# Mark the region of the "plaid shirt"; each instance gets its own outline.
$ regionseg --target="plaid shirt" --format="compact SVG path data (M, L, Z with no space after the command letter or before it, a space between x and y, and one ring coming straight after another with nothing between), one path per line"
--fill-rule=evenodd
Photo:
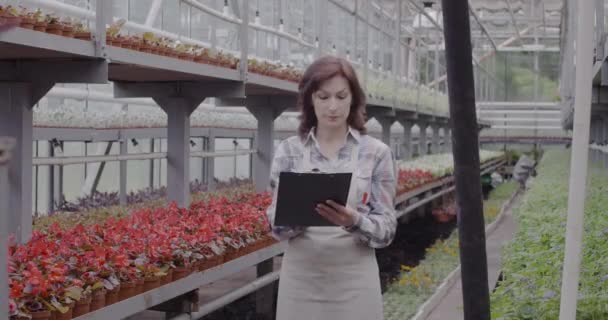
M353 176L356 180L357 192L357 204L355 222L353 226L343 229L351 233L362 243L374 248L380 248L388 246L392 241L395 235L397 224L395 210L395 197L397 178L396 164L391 149L380 141L368 135L362 135L356 130L351 128L346 137L346 143L339 151L337 159L331 160L321 154L319 144L312 130L304 141L297 136L291 137L281 142L276 149L271 169L270 182L270 190L273 195L273 201L267 212L272 229L273 236L278 240L286 240L305 232L305 227L294 227L274 226L274 221L279 173L285 171L289 172L297 170L302 161L305 146L312 146L311 161L312 166L323 172L338 172L349 167L352 152L355 144L359 144L359 157L357 169Z

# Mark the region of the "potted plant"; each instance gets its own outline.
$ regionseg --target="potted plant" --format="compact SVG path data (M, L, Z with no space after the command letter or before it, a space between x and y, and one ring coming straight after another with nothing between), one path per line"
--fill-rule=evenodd
M36 22L35 13L31 12L29 12L26 8L22 8L21 12L20 13L21 22L20 23L20 27L25 29L34 30L34 26Z
M173 281L176 281L187 276L191 273L191 260L192 252L181 235L176 234L172 240L170 247L172 251L172 262L174 267L173 274Z
M71 18L67 18L61 23L63 24L63 28L62 35L65 37L74 38L75 34L75 29Z
M75 308L76 302L80 300L82 296L83 289L82 288L83 283L76 279L66 280L66 287L61 287L56 290L56 294L51 300L50 304L54 309L52 312L52 319L57 320L68 320L72 319L73 315L73 309Z
M46 18L42 13L43 12L39 9L38 9L34 12L33 16L35 20L33 31L45 32L48 25Z
M118 300L121 301L129 298L136 295L136 277L135 272L132 268L128 267L124 267L117 271L117 276L120 282L120 289L118 295Z
M157 288L161 285L161 278L167 274L164 270L159 267L157 263L153 262L149 262L147 258L143 257L138 263L136 259L136 264L141 273L144 280L144 284L143 289L144 292Z
M92 35L89 29L81 22L75 24L74 29L74 38L82 40L87 40L87 41L92 39Z
M126 22L126 20L124 19L119 19L108 27L106 31L106 43L109 45L115 45L115 39L118 35L121 29Z
M145 32L143 35L143 39L142 44L140 47L140 51L143 52L148 53L152 53L153 47L153 46L157 41L157 39L155 35L151 32Z
M1 19L6 23L10 25L20 25L21 20L22 20L17 9L10 5L6 7L4 7L0 6L0 19Z
M59 18L53 15L47 13L46 18L47 26L45 31L50 34L59 35L63 35L63 31L64 25L60 22Z
M177 43L175 50L177 51L178 55L178 59L183 60L189 60L190 58L189 49L190 51L190 46L186 44L181 43Z
M50 284L48 279L36 265L34 262L28 262L26 268L10 275L9 282L10 294L9 298L13 301L11 316L22 317L33 319L46 320L50 319L52 309L47 307L50 296Z

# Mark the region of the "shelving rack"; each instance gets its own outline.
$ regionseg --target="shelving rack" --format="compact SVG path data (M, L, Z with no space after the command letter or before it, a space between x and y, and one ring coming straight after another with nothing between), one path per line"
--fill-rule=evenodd
M191 136L211 136L210 130L205 128L190 128L189 121L191 113L207 98L216 98L219 106L245 106L258 120L254 146L246 152L253 155L253 180L258 191L265 190L268 183L275 133L272 122L282 113L295 105L298 84L248 72L247 63L251 25L246 14L240 19L239 32L241 62L236 70L175 59L106 45L105 28L113 18L112 1L97 1L93 23L96 27L93 40L88 41L69 38L18 28L0 32L0 135L13 137L16 141L12 157L7 166L0 168L0 204L8 207L0 209L9 220L1 225L15 234L17 242L26 243L32 234L32 166L64 160L60 158L33 160L32 139L44 138L49 134L62 137L66 140L107 141L124 141L131 138L158 136L168 138L168 152L152 156L167 159L168 200L183 206L189 205L189 140ZM87 129L33 128L33 107L57 83L103 84L113 82L114 98L152 98L168 116L167 128L91 130ZM285 244L281 243L258 251L204 272L196 274L84 316L77 319L105 319L126 317L192 291L203 285L252 266L258 266L258 276L272 272L271 259L284 250ZM368 117L377 119L382 127L382 140L389 144L391 137L390 126L398 121L406 128L403 139L406 159L412 155L411 127L415 124L421 129L419 140L423 153L427 153L427 127L432 128L431 143L435 152L440 149L439 129L444 128L445 146L449 149L449 120L446 115L421 109L417 106L399 103L394 96L368 98ZM409 203L407 208L415 208L438 197L442 191L426 189L415 195L420 200L416 203ZM393 41L396 52L402 51L401 27L395 29L395 34L388 34L379 27L365 22L365 33L372 27L399 41ZM111 159L102 157L96 160L116 160L121 162L121 185L125 185L126 144L122 143L120 156ZM321 34L326 14L322 14L323 6L317 4L316 30ZM249 13L249 1L243 1L239 11ZM326 45L322 38L315 55L321 55ZM4 296L0 296L0 316L6 304ZM227 153L214 152L199 156L223 156ZM1 183L10 175L7 192ZM368 74L368 64L363 62L366 79ZM437 189L443 188L451 181L445 180ZM400 203L410 201L410 197L401 197ZM91 15L75 9L73 12L86 16ZM0 272L0 282L6 279L4 272ZM5 263L5 257L0 253L0 264ZM482 122L479 129L488 127L488 123ZM396 81L400 75L396 73L390 76ZM401 59L393 58L393 62L398 66ZM366 52L362 59L372 61ZM401 18L401 0L397 16ZM84 162L92 159L75 159ZM245 138L251 133L242 133ZM41 4L45 1L32 1Z

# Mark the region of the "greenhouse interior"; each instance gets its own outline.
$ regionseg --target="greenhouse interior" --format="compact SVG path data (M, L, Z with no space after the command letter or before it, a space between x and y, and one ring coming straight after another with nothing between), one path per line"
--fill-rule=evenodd
M352 67L363 91L362 117L368 136L387 146L394 164L391 217L397 224L390 244L370 248L376 262L383 319L542 319L608 319L608 145L608 109L601 101L608 83L606 0L18 0L0 0L0 266L0 297L0 319L20 320L185 319L290 319L280 307L284 263L295 239L278 239L268 215L274 195L269 188L277 149L298 133L305 118L299 107L308 67L322 57L337 57ZM329 316L313 308L302 319L364 319ZM372 189L370 202L380 196Z

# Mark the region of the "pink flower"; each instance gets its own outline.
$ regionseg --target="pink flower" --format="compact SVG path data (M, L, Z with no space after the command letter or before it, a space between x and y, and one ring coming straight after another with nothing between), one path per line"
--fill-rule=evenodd
M9 315L13 316L18 314L18 307L16 303L13 299L9 299Z

